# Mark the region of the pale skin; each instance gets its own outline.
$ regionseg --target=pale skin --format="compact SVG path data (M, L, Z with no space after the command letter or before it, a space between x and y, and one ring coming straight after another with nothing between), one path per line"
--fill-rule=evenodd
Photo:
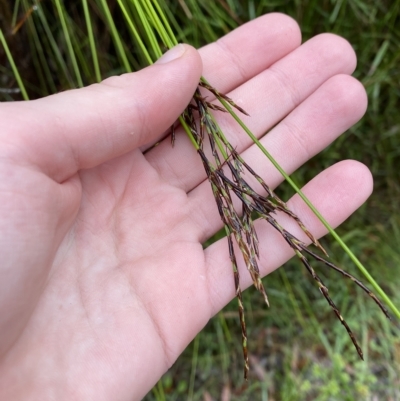
M174 149L168 137L152 150L149 146L160 139L189 102L201 74L222 92L230 96L252 116L243 119L258 137L283 119L262 141L287 172L291 173L333 141L362 117L368 104L362 84L350 76L356 65L356 57L350 45L342 38L328 34L320 35L301 45L300 29L293 20L281 14L269 14L243 26L220 40L198 51L183 44L167 55L181 57L83 89L70 91L35 101L0 105L0 248L0 398L6 400L139 400L148 392L210 318L234 297L234 284L226 240L221 240L203 251L202 243L222 227L217 209L200 160L185 133L178 129ZM372 176L366 166L348 159L328 168L306 185L304 192L333 226L339 225L365 201L372 191ZM235 147L270 186L276 187L283 179L227 116L218 116L225 133ZM268 274L292 256L292 251L267 223L257 223L260 240L262 276ZM287 202L315 236L320 237L327 232L297 196ZM282 224L305 241L295 224L281 217ZM240 263L241 283L245 289L252 281Z

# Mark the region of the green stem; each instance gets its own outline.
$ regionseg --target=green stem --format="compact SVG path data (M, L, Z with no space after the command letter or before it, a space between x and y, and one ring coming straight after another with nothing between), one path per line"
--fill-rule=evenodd
M45 90L47 93L47 85L49 88L50 93L56 93L57 89L49 66L49 57L46 57L45 47L45 43L42 44L42 42L39 37L36 27L35 23L32 18L29 18L27 22L27 26L30 32L30 37L33 37L34 47L38 56L40 64L38 71L43 70L43 75ZM25 1L24 3L26 8Z
M374 288L379 295L387 304L395 315L400 319L400 312L383 290L372 277L364 266L320 213L290 177L271 155L237 115L229 104L223 98L218 99L230 114L270 161L308 206L349 256L354 263L364 275ZM163 21L162 23L152 5L150 0L141 0L161 38L167 46L171 48L177 41L160 7L156 7ZM198 146L189 128L181 117L180 122L197 150ZM201 77L204 82L208 83L206 79ZM156 5L157 1L153 0Z
M98 59L96 48L95 44L93 31L89 12L87 0L82 0L83 7L85 18L88 33L89 37L89 42L92 56L95 73L97 83L101 81L101 74Z
M78 84L79 87L83 87L83 83L78 65L71 41L68 28L65 20L64 11L61 5L60 0L56 0L56 6L60 19L65 39L72 64L76 77Z
M18 13L20 4L20 0L16 0L15 3L14 7L13 14L11 22L11 27L15 27L17 20Z
M180 115L179 120L181 124L188 136L196 150L199 150L199 147L189 127L186 123L184 119Z
M400 319L400 312L383 290L368 272L361 262L354 254L321 214L290 177L272 156L237 115L229 104L223 99L218 99L232 116L241 127L248 135L281 174L318 218L330 233L349 256L354 263L364 275L374 288L379 295L387 304L395 315Z
M139 0L133 0L133 2L136 8L136 10L143 25L143 27L150 42L150 45L155 54L157 58L161 57L162 53L162 51L158 43L157 39L153 30L150 26L150 25L145 13Z
M8 60L12 69L17 82L23 96L24 100L29 100L29 98L22 80L13 58L10 51L2 31L0 28L0 42L1 42L3 46Z
M174 34L166 17L157 0L153 0L153 4L154 4L158 12L161 17L162 21L162 25L168 32L169 38L171 39L173 47L174 45L175 47L178 43Z
M117 30L112 16L109 8L107 4L106 0L100 0L103 7L108 24L114 41L115 46L123 64L126 72L133 72L130 65L123 45L120 37Z
M62 56L58 45L53 35L49 25L42 7L38 1L35 2L37 12L43 28L46 34L45 38L46 37L50 46L51 51L53 52L56 59L58 63L61 68L70 88L76 87L69 73L68 69L64 60ZM27 3L25 0L24 4L26 5Z
M149 65L153 64L153 61L147 50L147 49L142 40L136 28L133 23L132 19L131 19L127 10L122 2L122 0L118 0L118 2L123 13L133 34L139 45L139 46Z
M193 349L192 362L190 380L189 385L188 398L189 400L193 400L194 388L195 377L197 368L198 357L199 347L199 340L200 334L199 334L195 337L194 342Z
M149 19L153 22L154 26L164 43L168 48L170 48L174 47L174 41L170 37L167 32L164 26L156 12L150 1L151 0L142 0L142 4L149 16Z

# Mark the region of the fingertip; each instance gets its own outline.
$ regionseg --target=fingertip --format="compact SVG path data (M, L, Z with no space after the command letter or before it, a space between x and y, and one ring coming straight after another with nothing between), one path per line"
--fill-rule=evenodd
M161 67L166 71L164 73L168 79L175 77L177 84L182 86L184 88L188 86L190 94L192 95L196 88L202 75L203 65L201 57L198 51L190 45L186 44L179 44L170 50L159 59L150 69L155 69L160 70L160 60L170 54L170 52L181 51L181 55L178 57L171 60L167 63L161 63ZM165 68L168 67L168 70Z
M278 12L274 12L268 14L259 18L263 18L268 17L268 24L272 20L275 24L281 28L281 34L286 37L290 40L294 48L299 47L302 41L302 36L301 29L297 21L289 15Z
M324 91L325 98L329 101L331 106L329 110L334 116L341 116L340 121L343 125L343 132L351 126L358 122L366 112L368 101L367 95L364 87L358 80L351 76L346 74L339 74L330 78L324 85Z
M365 113L367 109L368 103L368 97L365 89L362 83L352 76L341 74L335 77L341 80L341 84L343 92L342 99L346 102L347 98L347 107L352 110L354 115L356 119L351 123L353 124L357 122Z
M80 89L71 90L27 103L22 106L25 110L18 120L31 118L29 129L21 128L20 135L30 156L31 162L57 181L62 182L75 174L78 170L91 168L147 144L156 142L167 129L173 124L189 103L198 84L202 69L201 59L197 51L189 45L179 45L177 58L170 59L168 63L152 65L137 72L111 77L99 83Z
M163 73L162 80L166 79L168 83L173 77L184 82L184 83L191 82L195 85L197 85L202 72L202 60L197 50L191 46L186 44L179 44L168 51L159 58L155 63L136 72L127 73L117 76L113 76L105 79L99 84L93 84L87 88L96 88L98 85L124 89L128 89L140 79L149 79L153 74L158 76Z
M186 50L183 56L185 61L188 61L191 67L196 75L200 79L201 76L203 71L203 62L201 57L197 49L196 50L193 46L186 44L184 44Z
M366 165L361 162L354 160L345 160L336 164L345 169L348 178L349 184L353 187L352 191L359 195L355 199L355 207L357 208L363 204L373 192L373 176L371 171Z
M191 66L199 70L198 72L201 74L202 66L202 61L200 56L197 50L193 46L186 44L181 43L177 45L169 50L160 57L153 65L166 64L175 61L183 61L190 64L194 64Z
M163 131L173 124L190 101L197 86L202 72L202 60L196 49L186 44L179 44L167 52L155 63L139 71L109 78L101 82L102 92L108 93L110 108L115 109L119 117L119 127L121 132L134 132L137 141L135 146L141 146L158 140ZM128 128L136 126L136 130ZM162 109L163 113L159 114Z
M328 188L323 188L329 185L332 193L329 203L339 205L346 205L346 209L352 212L361 206L367 199L371 195L373 187L373 182L372 175L367 166L360 162L355 160L347 159L339 162L330 167L312 180L317 183L320 188L319 197L325 198L325 194Z
M338 211L338 221L334 225L336 226L340 224L349 217L348 216L359 208L365 203L372 193L373 189L373 177L371 172L365 164L355 160L348 159L338 162L327 171L332 173L331 177L329 177L329 173L327 178L336 188L334 199L335 197L338 205L342 205L341 210Z
M368 199L372 192L373 186L373 181L371 172L363 163L353 160L343 160L326 169L305 185L302 191L311 201L317 208L320 213L324 216L332 227L336 227L340 225ZM326 234L326 229L306 204L296 195L289 200L288 204L292 211L302 218L303 223L312 231L315 236L319 237ZM299 231L297 234L302 235Z
M357 63L357 59L356 54L352 46L348 40L342 37L332 33L323 33L318 35L311 39L313 41L318 41L320 45L318 50L326 59L332 63L334 63L340 60L342 65L342 69L341 73L349 74L353 73L356 67Z
M359 81L353 77L348 76L347 79L352 79L353 83L351 88L352 90L351 94L355 100L356 99L357 99L357 103L352 105L354 106L352 107L358 108L359 118L361 119L362 115L363 117L366 112L368 107L368 96L365 88L363 84Z

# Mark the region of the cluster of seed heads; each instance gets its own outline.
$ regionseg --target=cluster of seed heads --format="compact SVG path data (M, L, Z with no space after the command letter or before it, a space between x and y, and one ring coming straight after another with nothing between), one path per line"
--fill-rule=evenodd
M309 250L307 244L297 238L281 226L275 218L277 212L281 212L293 219L308 237L313 245L320 249L327 256L326 252L317 240L307 229L296 214L291 211L287 206L269 187L265 182L243 159L226 138L210 110L227 111L224 107L208 102L201 92L200 86L214 95L217 100L224 101L244 114L249 115L228 97L219 92L202 79L194 95L193 100L181 116L188 127L197 145L198 151L211 186L221 219L225 227L233 270L236 295L238 302L239 315L242 334L242 344L244 360L244 378L248 379L249 365L247 342L247 336L239 274L234 247L235 240L255 287L263 296L265 303L269 306L268 298L260 276L259 261L259 242L253 220L254 216L263 219L276 229L290 246L316 282L321 292L348 333L361 359L363 359L363 353L354 335L335 304L329 296L328 289L313 268L305 255L322 263L352 280L375 301L386 316L391 318L382 303L363 283L353 276L317 254ZM260 194L256 192L244 177L246 173L253 177L261 186L266 193ZM210 145L213 163L207 157L204 146L207 137ZM241 208L234 207L233 195L240 200ZM172 135L172 141L176 140L173 130Z

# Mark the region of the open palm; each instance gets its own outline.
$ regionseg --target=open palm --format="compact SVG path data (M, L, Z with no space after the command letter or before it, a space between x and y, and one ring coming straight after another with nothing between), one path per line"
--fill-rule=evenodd
M302 45L298 25L287 16L271 13L244 26L198 52L188 46L181 45L171 51L180 56L172 61L170 52L162 62L136 73L110 78L101 84L35 101L0 105L1 144L0 173L0 243L2 259L0 271L0 393L3 399L134 400L143 397L211 317L235 295L226 240L222 240L203 251L202 243L222 226L200 159L184 133L178 130L174 148L168 137L152 148L189 102L201 73L222 92L227 93L252 116L244 120L287 171L291 172L325 147L360 118L366 109L366 97L362 86L350 75L355 67L355 55L347 41L333 35L320 35ZM353 161L343 161L324 171L303 189L332 225L338 225L366 200L372 188L370 173L365 166ZM274 188L282 178L227 115L218 115L221 125L230 141L256 171ZM291 250L266 223L257 223L260 237L262 275L267 274L292 256ZM324 228L295 196L288 204L316 236L324 235ZM240 266L243 289L251 283L244 266ZM302 239L299 229L281 216L281 222Z

